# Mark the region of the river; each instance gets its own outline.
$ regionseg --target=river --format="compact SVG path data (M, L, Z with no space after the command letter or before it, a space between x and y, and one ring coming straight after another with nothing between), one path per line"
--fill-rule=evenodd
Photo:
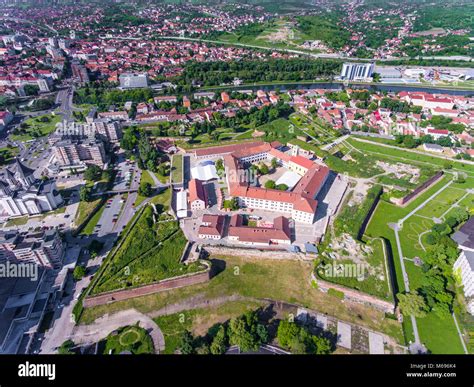
M402 91L421 92L425 92L433 94L442 94L468 96L474 96L474 90L462 89L450 89L425 86L398 85L378 84L350 84L346 85L341 82L325 82L303 83L293 82L295 83L253 85L229 86L224 86L212 88L206 88L206 91L231 90L253 90L251 91L262 90L266 91L279 90L283 92L290 90L295 90L330 89L341 89L345 88L362 89L369 89L397 93Z

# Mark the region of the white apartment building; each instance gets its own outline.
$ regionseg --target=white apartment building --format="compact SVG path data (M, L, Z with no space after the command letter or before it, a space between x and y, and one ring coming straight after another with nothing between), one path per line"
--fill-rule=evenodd
M458 246L462 251L459 257L456 261L453 267L453 271L456 277L458 277L463 287L467 305L467 309L470 314L474 315L474 217L471 217L461 228L452 235L453 240L458 243Z
M474 315L474 252L468 251L463 250L461 254L455 263L453 268L455 275L459 277L463 286L464 294L466 298L467 304L467 309L469 313Z

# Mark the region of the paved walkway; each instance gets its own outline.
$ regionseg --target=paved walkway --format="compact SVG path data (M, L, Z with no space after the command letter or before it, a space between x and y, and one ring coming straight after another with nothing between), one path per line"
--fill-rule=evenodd
M134 309L129 309L110 315L107 314L100 318L90 325L78 325L74 330L71 339L77 344L86 344L95 343L107 337L113 331L125 326L132 325L138 322L140 326L148 331L153 342L156 354L165 349L165 340L162 332L156 323L149 317L141 313Z
M453 316L454 321L459 337L460 337L464 352L466 353L464 354L469 354L468 350L467 349L466 345L462 337L462 334L460 329L456 318L454 313L452 313L452 318Z
M474 165L474 161L458 159L454 159L450 157L446 156L442 156L434 153L432 153L416 150L412 150L404 148L403 149L402 147L403 151L437 158L465 164ZM400 150L401 148L397 146L381 143L359 138L353 137L351 138L357 141L366 143L392 149Z
M399 258L401 267L405 290L406 292L410 292L410 287L409 280L408 276L406 272L404 259L403 252L399 236L399 232L403 226L403 223L412 216L418 211L423 208L431 201L442 192L450 186L454 182L451 180L432 195L422 203L395 224L393 223L388 225L395 231L395 235L398 253ZM413 348L422 348L417 325L416 319L412 314L411 318L415 340ZM465 345L455 317L453 316L454 320L457 328L459 336L464 348L465 348Z

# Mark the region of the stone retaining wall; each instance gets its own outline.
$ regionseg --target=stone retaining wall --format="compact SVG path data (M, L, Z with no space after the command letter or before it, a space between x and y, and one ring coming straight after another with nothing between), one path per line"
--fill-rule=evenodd
M373 307L386 313L395 313L395 305L389 302L367 294L341 285L332 283L315 277L314 272L312 275L312 280L316 282L318 289L326 293L331 288L344 293L344 299L354 302Z
M210 280L211 277L210 272L211 267L209 266L205 271L173 278L167 279L151 284L129 289L122 289L87 297L83 301L84 307L92 307L96 306L124 300L156 293L164 291L183 287L206 282Z
M397 205L404 206L422 192L428 188L437 181L443 176L443 171L440 171L437 173L425 182L419 186L412 192L404 197L399 199L394 199L394 201Z

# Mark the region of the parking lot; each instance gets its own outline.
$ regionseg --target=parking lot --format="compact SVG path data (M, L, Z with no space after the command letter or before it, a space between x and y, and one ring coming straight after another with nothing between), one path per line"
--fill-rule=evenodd
M137 188L140 180L135 179L134 174L137 169L134 162L129 161L125 158L125 154L122 150L117 156L117 171L114 182L113 190L115 191L126 190L130 188Z

